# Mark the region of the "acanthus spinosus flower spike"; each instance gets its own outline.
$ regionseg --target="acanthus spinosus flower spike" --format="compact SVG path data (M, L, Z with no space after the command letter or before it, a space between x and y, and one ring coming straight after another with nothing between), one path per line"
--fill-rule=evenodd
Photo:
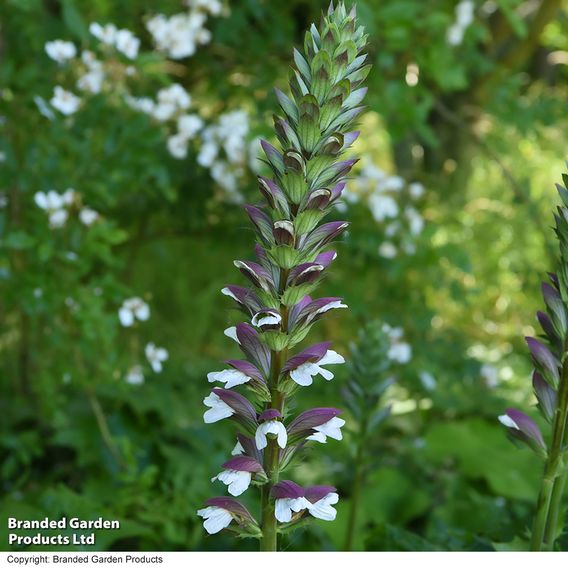
M526 341L535 367L532 383L539 409L550 430L547 442L536 422L524 413L515 409L508 409L499 419L512 438L527 445L544 460L544 472L532 531L531 550L553 550L559 529L559 518L562 497L568 472L568 188L568 175L563 175L564 186L557 186L561 202L555 215L555 232L560 244L560 261L557 274L549 274L550 283L542 283L542 293L546 310L537 312L537 318L544 332L541 339L527 337Z
M278 523L293 523L309 515L324 520L333 520L339 496L332 486L304 488L292 481L280 481L280 477L308 443L342 439L341 427L345 424L336 408L313 408L291 418L286 405L287 399L302 387L309 387L317 375L328 381L335 377L327 366L344 363L344 358L325 342L294 352L319 320L334 310L348 307L339 297L317 298L312 295L338 253L327 248L349 225L343 221L321 222L344 191L346 178L357 160L343 156L359 134L354 128L366 90L362 85L370 68L362 51L367 41L363 28L357 26L355 9L348 12L342 2L323 15L320 27L313 25L306 34L302 53L294 49L294 64L289 95L276 89L276 96L282 112L274 121L278 147L267 141L261 141L265 164L272 175L258 177L262 203L244 206L257 237L254 260L240 259L233 262L250 284L249 288L229 284L221 292L236 303L245 320L225 330L225 334L237 343L247 360L229 359L228 368L208 374L208 381L222 384L225 388L216 388L203 400L207 408L203 419L208 423L228 418L239 425L238 441L232 452L234 458L223 464L223 471L213 478L227 485L229 493L236 496L248 490L252 483L260 486L260 521L257 526L251 515L238 508L234 499L207 502L208 507L199 511L210 534L225 528L260 537L262 550L277 550ZM245 388L252 397L251 402L237 391Z

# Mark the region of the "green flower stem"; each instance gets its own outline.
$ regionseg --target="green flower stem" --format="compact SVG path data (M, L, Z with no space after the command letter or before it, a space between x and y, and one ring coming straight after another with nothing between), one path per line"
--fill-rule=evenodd
M365 418L362 424L361 433L359 437L357 450L355 459L354 478L352 487L351 504L344 546L344 551L351 551L353 548L353 543L358 513L358 509L364 480L363 463L364 455L364 451L367 435L367 419Z
M555 536L558 523L558 518L565 486L566 478L566 473L564 473L559 476L555 480L550 503L549 510L544 539L545 541L547 551L552 551L553 549Z
M564 360L558 392L558 402L553 421L553 435L545 467L544 475L538 502L531 543L531 551L553 550L554 540L565 482L566 473L562 472L562 456L567 432L568 414L568 361ZM565 346L565 353L568 348L568 342Z
M279 481L279 467L280 449L275 439L269 439L265 450L263 467L268 477L268 482L262 486L261 495L261 507L262 511L261 524L262 537L260 541L260 551L277 551L277 521L275 515L274 501L269 497L273 485ZM271 401L266 405L266 409L271 408L278 410L284 416L285 397L278 389L278 382L282 369L287 357L287 348L282 351L271 351L271 372L270 381ZM288 276L288 270L281 270L280 279L281 285L279 291L282 295ZM282 305L281 310L283 330L287 328L288 318L288 308Z

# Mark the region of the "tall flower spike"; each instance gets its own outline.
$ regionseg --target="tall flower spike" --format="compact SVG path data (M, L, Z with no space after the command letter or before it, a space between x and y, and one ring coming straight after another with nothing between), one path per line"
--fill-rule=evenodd
M318 375L329 381L334 375L326 366L343 363L345 359L325 342L302 349L297 348L317 321L346 306L339 297L317 298L311 297L337 253L328 247L349 225L343 221L322 221L340 197L351 169L357 161L343 155L359 135L353 124L363 110L361 103L367 90L362 86L370 68L362 51L366 43L365 30L357 25L355 10L348 11L342 3L324 13L319 28L313 24L305 36L303 51L294 50L289 94L275 90L281 111L274 121L277 145L262 140L263 160L271 176L259 176L259 188L263 203L244 207L257 237L254 260L236 259L235 265L250 283L249 287L229 285L221 292L234 301L247 320L225 330L225 335L236 341L248 361L228 360L230 368L208 374L209 381L224 384L225 389L217 388L203 401L209 407L204 416L206 423L229 418L241 427L233 453L239 456L223 464L223 471L214 478L226 484L231 495L239 495L253 484L260 486L260 528L261 550L277 550L278 523L294 523L309 516L329 521L335 518L334 504L340 499L333 487L325 485L305 489L291 481L278 481L281 475L310 442L326 442L327 438L341 440L344 420L338 417L341 411L334 408L314 408L291 418L286 407L287 398L303 387L308 387ZM212 533L229 526L235 517L233 499L228 508L218 504L199 513L207 520L206 530ZM237 391L246 390L255 399L250 402Z
M544 332L544 339L526 338L535 368L532 383L540 412L549 425L548 443L534 420L519 410L509 409L498 418L513 439L525 444L544 460L544 470L531 539L531 549L535 551L552 550L560 529L559 517L568 468L568 257L568 175L563 175L564 186L557 186L561 202L555 215L555 233L559 242L560 258L557 274L549 274L550 283L543 283L542 291L546 312L537 312L537 318Z

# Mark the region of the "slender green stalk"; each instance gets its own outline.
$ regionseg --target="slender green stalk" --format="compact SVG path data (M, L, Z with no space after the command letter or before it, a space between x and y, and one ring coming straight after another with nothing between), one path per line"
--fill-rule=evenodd
M531 551L553 550L556 531L565 482L566 473L562 471L562 454L564 450L564 441L566 436L568 417L568 361L564 361L558 391L558 401L554 416L552 428L552 441L548 452L543 479L537 505L537 509L531 542ZM568 344L565 342L565 352L568 348Z
M261 488L261 525L262 537L260 541L260 551L277 551L277 520L275 516L274 502L270 497L270 493L274 484L278 482L279 476L279 466L280 451L276 439L271 439L268 443L265 453L263 466L269 481ZM271 408L278 410L284 415L285 397L278 389L278 382L283 365L287 357L287 349L283 350L271 352L271 375L270 380L271 402L266 404L266 409ZM280 270L280 295L285 290L285 283L288 277L288 270ZM288 319L288 310L287 306L281 306L281 313L286 327Z
M566 472L557 477L554 483L554 487L552 492L545 534L546 551L552 551L554 546L554 541L557 527L560 508L566 480Z
M345 552L353 550L353 543L358 514L358 511L364 479L363 463L364 457L364 449L366 441L367 427L367 419L362 425L361 435L359 437L355 461L355 466L353 483L352 487L351 504L344 547Z

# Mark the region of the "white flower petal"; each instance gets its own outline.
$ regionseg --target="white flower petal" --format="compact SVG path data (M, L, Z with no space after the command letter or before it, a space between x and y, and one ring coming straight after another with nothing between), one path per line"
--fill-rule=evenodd
M224 335L232 339L239 344L240 344L240 342L237 336L236 330L236 326L232 326L224 330Z
M234 413L233 409L220 399L213 391L209 396L202 401L207 406L211 408L204 413L204 423L213 423L233 415Z
M231 452L231 455L235 456L236 455L240 455L244 454L244 449L239 440L237 442L235 446Z
M313 382L313 376L317 374L318 368L315 364L308 362L304 363L295 369L290 372L290 376L292 380L301 386L310 386Z
M128 309L124 307L121 307L118 313L121 324L125 327L129 327L133 325L134 321L134 316L132 312Z
M518 430L520 430L520 429L514 420L507 415L505 413L504 415L500 415L498 418L499 422L505 426L511 428Z
M208 373L207 377L209 382L213 382L217 381L225 384L225 388L229 389L235 386L247 383L251 378L245 374L237 370L233 369L229 369L218 372L214 372Z
M219 507L212 506L197 511L197 514L205 519L204 524L205 530L210 534L216 534L228 526L232 520L232 516L229 511L226 510Z
M245 492L251 482L252 476L251 472L232 470L225 470L218 474L212 481L217 479L227 485L229 493L234 496L238 496Z
M310 514L316 518L328 521L334 521L338 512L331 506L338 503L339 497L337 493L330 493L315 503L310 505L309 510Z
M270 420L259 425L255 434L255 441L256 445L259 450L264 449L267 445L267 434L272 434L277 436L277 443L282 448L286 448L287 438L287 432L283 423L276 420Z
M341 364L345 363L344 357L339 354L335 351L331 350L328 350L322 359L320 359L317 363L319 366L331 364Z

